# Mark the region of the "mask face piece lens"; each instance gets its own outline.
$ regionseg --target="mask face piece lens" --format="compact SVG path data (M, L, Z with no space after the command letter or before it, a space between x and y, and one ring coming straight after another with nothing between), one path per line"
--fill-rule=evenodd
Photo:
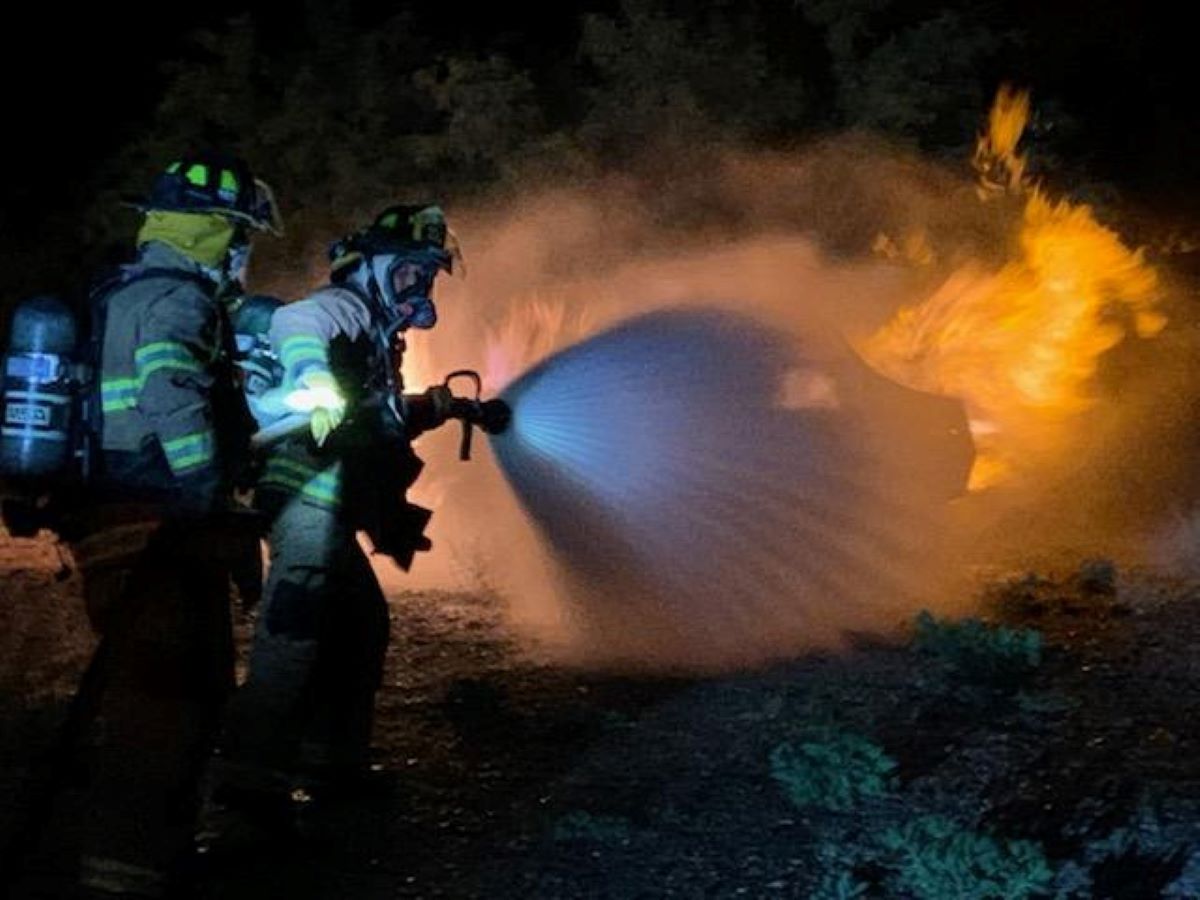
M405 302L411 296L428 296L432 289L433 275L426 267L414 262L403 261L394 265L390 273L392 294L394 302L398 304Z
M399 329L411 328L426 329L433 327L437 320L436 309L430 296L438 269L427 260L402 257L391 264L388 274L391 295L389 299L393 307L400 315Z
M409 252L376 256L369 259L369 266L379 298L389 316L393 317L393 327L400 331L410 328L428 329L437 322L436 308L431 297L436 277L440 270L437 257L419 250Z

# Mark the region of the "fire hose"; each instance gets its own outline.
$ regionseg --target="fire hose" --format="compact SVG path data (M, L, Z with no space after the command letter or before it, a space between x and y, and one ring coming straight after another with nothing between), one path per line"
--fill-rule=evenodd
M482 377L474 370L455 370L446 376L441 387L449 391L454 382L465 380L471 383L474 392L467 396L451 395L445 418L459 421L462 426L459 457L463 462L471 458L474 429L479 428L489 434L500 434L507 430L511 422L512 412L508 404L500 399L482 400ZM310 426L312 411L291 412L255 433L250 441L252 451L260 453L291 437L301 434ZM393 415L402 423L405 419L405 408L417 405L426 400L426 394L402 395L398 403L391 402L387 404Z

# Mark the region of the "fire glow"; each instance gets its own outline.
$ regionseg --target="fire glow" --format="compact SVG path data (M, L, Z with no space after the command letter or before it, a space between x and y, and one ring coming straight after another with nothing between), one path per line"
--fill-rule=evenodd
M457 432L446 428L424 437L418 450L429 463L412 499L437 510L429 533L437 550L421 558L402 586L493 590L504 599L508 620L538 647L572 659L708 666L768 658L800 647L837 645L840 633L883 627L922 606L950 613L969 595L952 587L961 554L998 556L1013 548L972 539L1019 509L1021 551L1058 527L1054 489L1070 470L1086 480L1112 454L1134 402L1152 405L1151 388L1104 403L1095 376L1106 353L1128 335L1153 336L1164 327L1158 275L1086 206L1057 199L1031 182L1017 150L1029 107L1026 95L1004 91L980 140L975 180L901 151L844 137L785 157L730 151L713 158L701 186L605 177L558 188L532 184L519 201L459 211L472 277L438 283L442 321L434 331L411 336L405 368L411 390L463 365L482 371L486 395L514 391L515 424L507 450L481 442L470 466L457 462ZM716 353L727 339L722 326L700 327L668 380L648 375L668 359L654 323L715 322L741 317L803 352L777 366L763 366L759 352ZM941 396L976 442L976 457L924 453L921 421L877 380ZM803 436L837 426L839 452L809 452L805 439L765 440L779 420ZM956 475L960 491L970 470L975 496L966 504L925 489L927 481ZM667 213L692 209L698 196L715 219L677 223ZM1094 507L1118 489L1098 475L1085 492ZM548 499L552 468L575 488ZM616 507L625 526L601 536ZM875 371L848 359L847 342ZM639 328L658 335L638 343Z
M1130 249L1116 232L1098 222L1090 207L1052 198L1025 175L1025 159L1016 152L1029 112L1028 95L1004 89L997 97L986 132L979 139L975 162L981 176L981 195L986 203L999 194L1015 195L1023 204L1014 257L996 272L976 263L961 265L925 302L904 308L858 348L873 366L900 382L919 389L961 397L967 405L980 457L970 479L972 491L994 486L1020 474L1025 459L1043 460L1061 449L1067 428L1096 401L1090 389L1101 356L1132 331L1142 338L1155 336L1165 325L1157 274L1139 251Z

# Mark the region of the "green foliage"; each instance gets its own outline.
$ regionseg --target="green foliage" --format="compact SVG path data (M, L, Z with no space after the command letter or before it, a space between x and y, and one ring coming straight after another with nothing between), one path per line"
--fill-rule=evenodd
M1014 688L1027 679L1041 663L1042 637L1037 630L990 626L976 619L967 619L957 622L936 619L924 610L916 618L914 645L919 651L937 660L953 676L974 684L1000 689Z
M1047 891L1054 876L1040 847L1029 841L1001 841L986 835L965 830L953 821L941 816L923 816L901 827L888 829L880 838L881 847L891 856L885 862L894 869L893 886L923 900L1020 900Z
M461 175L484 181L497 179L505 163L518 155L531 136L544 132L544 124L533 80L504 56L494 54L483 58L464 56L445 59L439 65L417 72L413 83L428 95L441 117L439 130L422 142L418 159L421 163L452 168Z
M684 130L696 125L700 117L699 101L693 86L679 74L695 65L698 54L682 22L654 9L650 3L628 2L623 5L621 19L593 14L584 18L580 51L581 58L590 64L595 74L595 83L587 92L591 112L584 129L592 142L640 142L648 134L660 131L665 124Z
M707 154L731 143L790 144L828 123L810 85L828 83L847 122L906 132L927 124L927 107L964 77L977 94L970 66L977 57L976 25L952 23L908 27L891 57L881 51L876 20L895 0L805 0L780 8L726 3L689 6L655 0L624 0L606 12L580 15L576 42L531 55L509 36L489 41L441 36L435 46L418 10L369 17L351 0L307 0L292 10L286 23L250 11L191 35L154 77L157 104L129 123L128 144L95 166L81 242L97 257L106 245L124 244L134 231L134 216L118 204L119 197L143 193L159 168L186 147L220 147L245 156L276 189L288 229L284 239L260 243L251 277L262 290L283 287L261 281L263 273L311 260L319 270L321 248L390 201L434 197L451 205L487 192L512 190L532 175L539 184L570 181L611 164L639 166L676 184L693 172L698 186L708 185ZM31 239L4 255L53 270L55 258L93 263L66 239ZM656 211L667 221L683 221L705 207L700 191L676 190L679 207ZM821 40L816 29L828 29L832 72L823 55L804 52L805 41ZM953 102L970 107L970 122L956 138L971 139L984 104L972 98ZM53 234L79 233L74 212ZM912 79L911 66L934 66L934 73Z
M1012 37L987 23L978 10L972 8L929 10L919 5L906 6L891 0L796 0L808 18L823 29L834 78L835 106L843 124L915 139L921 146L962 148L973 141L981 111L988 106L990 85L981 75L1002 52Z
M655 0L624 0L617 16L589 14L583 20L579 54L592 76L582 87L587 111L579 130L585 145L605 157L620 159L635 155L651 142L673 141L683 143L700 138L710 143L776 127L780 121L795 121L802 111L805 99L799 79L773 71L753 17L738 16L734 7L713 7L686 17L671 14Z
M1117 829L1104 838L1088 842L1083 857L1089 865L1090 896L1114 897L1133 896L1167 896L1196 897L1195 878L1184 877L1193 853L1193 842L1175 829L1164 824L1152 809L1143 804L1125 826Z
M553 836L556 841L582 840L603 843L622 843L630 838L632 831L629 821L621 817L599 816L583 811L568 813L554 825Z
M892 37L871 52L841 89L845 112L851 122L888 133L914 136L926 145L969 145L982 109L986 109L991 99L977 73L986 59L997 51L999 42L994 33L973 23L959 13L947 11L909 28Z
M8 222L10 238L0 252L4 284L33 288L58 269L89 269L107 246L128 241L134 217L116 204L119 196L142 193L157 170L185 147L222 147L244 155L277 190L289 228L283 241L262 242L252 276L302 260L320 268L320 248L391 200L435 197L452 205L494 190L511 191L531 175L538 184L570 181L613 164L672 183L684 213L704 207L707 195L678 190L679 181L708 185L714 173L705 154L726 145L789 148L831 129L864 128L958 155L973 140L998 75L1031 38L995 4L841 0L690 4L660 0L622 0L559 16L563 40L539 47L517 25L485 35L474 27L448 32L429 27L443 17L411 5L390 18L385 5L339 0L303 0L281 15L253 10L207 28L178 41L134 96L114 95L114 103L129 108L113 118L127 143L119 152L71 175L80 182L66 212L49 211L36 222ZM1053 96L1039 95L1029 138L1066 131L1070 118ZM832 195L848 194L843 178L825 177ZM659 211L665 221L679 221L680 209ZM844 205L857 209L859 199L851 189ZM1056 58L1072 59L1070 42Z
M155 172L183 146L218 146L245 156L276 189L288 229L284 241L263 242L263 253L305 257L390 202L450 194L493 182L501 175L501 162L517 155L524 144L539 139L542 129L530 77L501 55L433 54L407 12L365 29L355 24L351 11L336 4L307 5L295 25L296 38L284 42L247 14L193 36L183 59L166 66L163 92L151 122L100 174L113 193L101 198L91 219L94 232L113 232L114 194L143 192Z
M883 796L889 788L889 776L896 765L877 745L858 735L831 728L812 729L797 742L784 742L774 748L770 757L772 777L782 786L791 801L799 808L817 807L835 811L848 811L864 798Z
M856 900L868 896L869 885L856 879L848 870L834 873L827 873L809 894L811 900Z

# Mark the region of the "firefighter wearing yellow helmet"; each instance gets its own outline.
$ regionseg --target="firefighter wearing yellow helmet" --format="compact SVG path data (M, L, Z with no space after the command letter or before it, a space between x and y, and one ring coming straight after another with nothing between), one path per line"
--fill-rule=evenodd
M103 723L90 775L79 870L80 891L88 896L168 896L191 848L198 774L233 677L228 560L258 539L251 523L243 530L231 502L237 468L245 463L251 423L231 366L228 323L219 297L241 273L253 231L279 231L279 219L269 190L237 159L213 154L179 158L157 177L147 198L135 205L145 213L137 238L138 257L96 295L99 368L91 426L98 432L100 466L93 478L94 501L76 509L61 526L81 571L89 617L102 639L89 676L98 685L98 719Z

